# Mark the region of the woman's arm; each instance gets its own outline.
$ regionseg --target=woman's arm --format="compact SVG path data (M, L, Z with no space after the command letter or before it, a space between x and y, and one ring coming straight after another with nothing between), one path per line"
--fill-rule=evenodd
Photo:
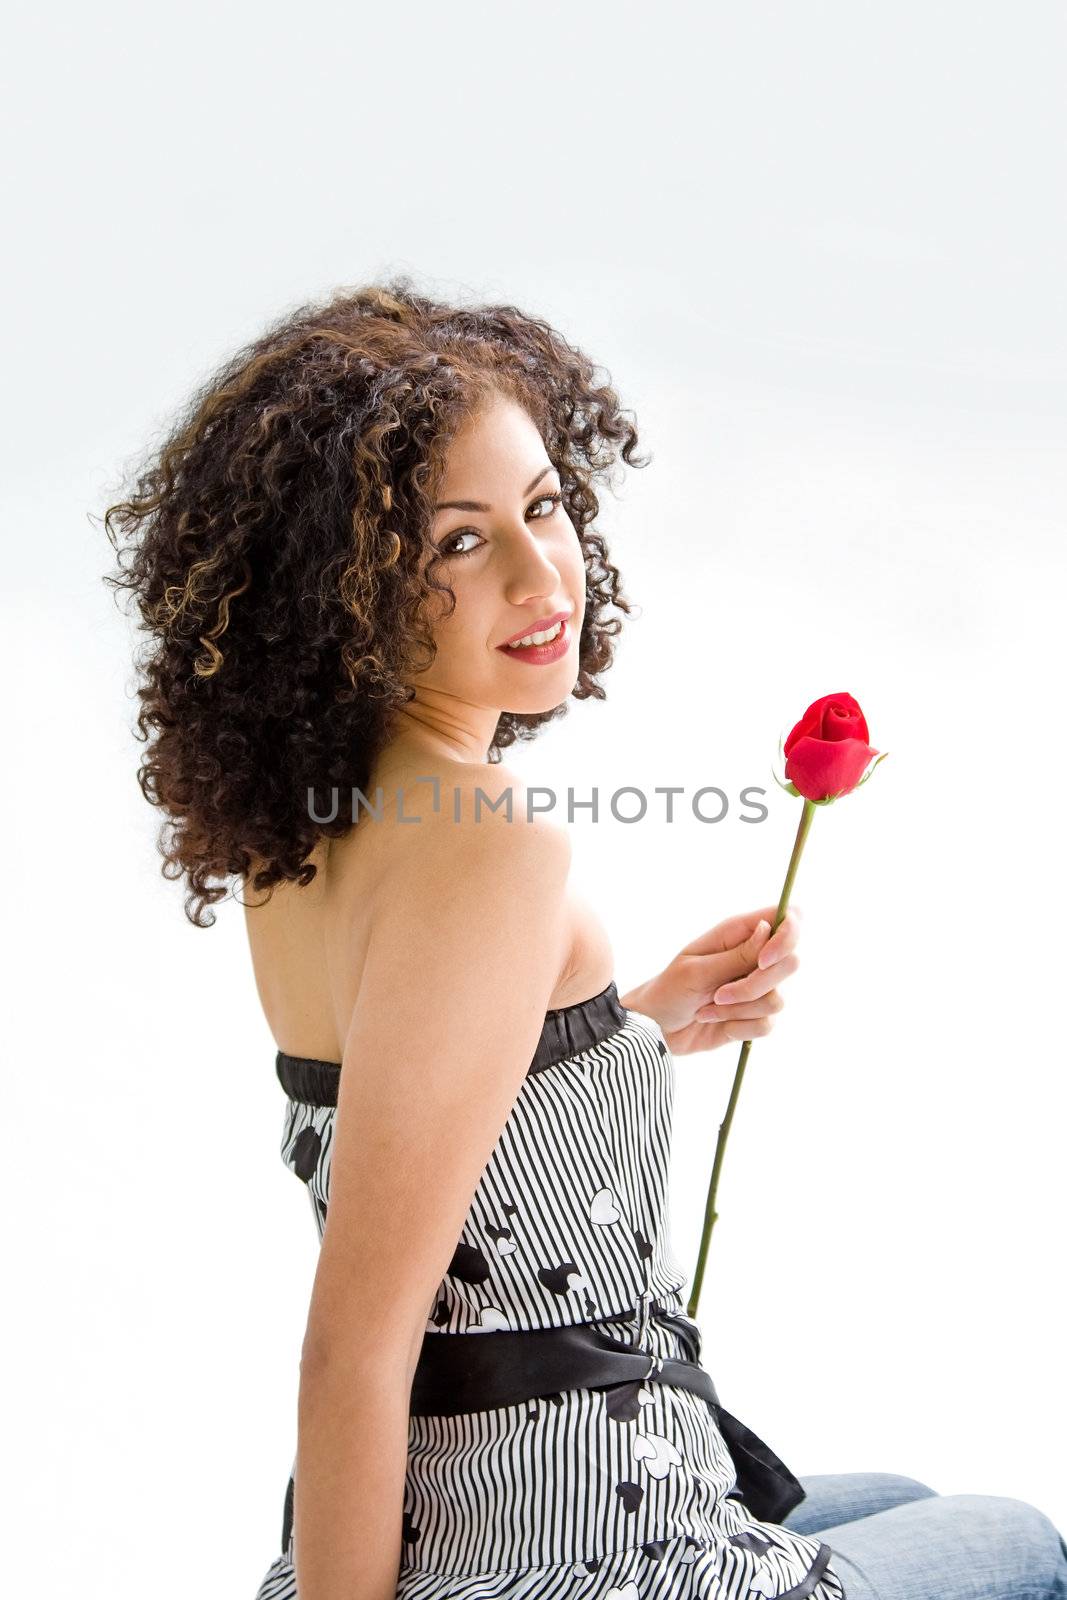
M306 1354L301 1362L295 1500L294 1552L298 1595L310 1594L316 1600L394 1600L401 1552L402 1507L412 1370L389 1349L344 1351L340 1347L319 1359Z
M432 816L411 832L375 899L371 939L345 1044L331 1151L330 1200L311 1301L301 1371L294 1515L294 1552L299 1600L393 1600L399 1563L411 1383L435 1291L447 1271L475 1192L531 1061L553 989L565 961L565 893L571 848L566 833L540 819L528 823L485 811L478 823ZM479 767L472 778L485 790L501 776Z

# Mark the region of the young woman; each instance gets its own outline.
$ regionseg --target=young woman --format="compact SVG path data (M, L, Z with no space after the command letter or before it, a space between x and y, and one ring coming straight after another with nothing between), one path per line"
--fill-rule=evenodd
M794 1597L905 1600L1067 1595L1067 1553L1052 1523L1026 1503L990 1496L945 1496L900 1475L857 1473L798 1481L766 1444L723 1408L701 1358L666 1220L674 1056L766 1034L797 961L795 913L768 939L773 906L728 919L687 945L664 970L620 997L609 939L594 910L568 888L569 837L536 813L500 753L602 688L627 600L598 531L595 486L619 458L633 466L638 434L589 360L543 322L508 306L465 308L434 303L403 280L342 295L283 319L215 376L107 524L130 535L115 582L134 592L151 642L141 666L142 789L165 812L164 871L186 878L194 923L239 880L259 995L277 1047L275 1069L286 1094L282 1159L306 1188L321 1246L301 1359L295 1460L283 1503L281 1550L262 1579L257 1600L527 1600Z

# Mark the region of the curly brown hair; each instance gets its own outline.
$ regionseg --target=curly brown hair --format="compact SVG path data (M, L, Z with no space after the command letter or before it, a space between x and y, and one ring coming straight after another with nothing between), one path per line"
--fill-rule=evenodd
M590 527L600 508L592 484L608 475L618 455L632 467L638 435L605 374L545 322L508 305L460 307L420 295L406 275L306 304L276 321L208 378L103 521L118 561L103 582L133 592L149 643L138 656L136 736L149 743L137 774L144 797L167 813L158 838L165 878L188 877L185 913L195 926L212 926L204 908L224 897L234 874L263 891L286 879L309 884L318 869L307 858L320 838L346 832L353 819L324 822L320 792L365 790L375 756L388 740L392 717L416 692L402 680L437 654L423 614L431 593L456 596L434 573L441 559L430 539L434 495L448 443L483 400L496 392L523 404L542 435L584 554L588 584L573 699L606 698L599 677L610 664L621 619L607 610L632 611L601 535ZM563 714L566 703L536 715L502 711L487 759Z

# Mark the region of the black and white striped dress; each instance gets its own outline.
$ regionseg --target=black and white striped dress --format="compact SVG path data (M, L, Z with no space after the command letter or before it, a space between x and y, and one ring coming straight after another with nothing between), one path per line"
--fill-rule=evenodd
M666 1382L574 1390L478 1412L410 1417L397 1600L742 1600L748 1596L842 1600L845 1592L824 1542L757 1519L735 1495L736 1468L712 1412L701 1396ZM683 1311L686 1276L671 1249L668 1189L675 1062L655 1020L621 1005L613 983L597 997L547 1014L535 1057L478 1184L448 1271L438 1289L425 1333L540 1329L590 1321L662 1358L700 1359L700 1330ZM277 1053L277 1071L287 1095L282 1160L307 1186L320 1242L327 1212L338 1065ZM262 1580L255 1600L294 1600L293 1478L285 1498L282 1551Z

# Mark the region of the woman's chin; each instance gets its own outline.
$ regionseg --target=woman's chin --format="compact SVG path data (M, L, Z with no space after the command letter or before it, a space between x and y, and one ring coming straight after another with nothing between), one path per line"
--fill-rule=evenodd
M502 710L527 716L547 713L555 709L570 697L577 682L577 674L569 673L561 677L546 672L541 683L533 684L523 693L516 692L513 686L499 697Z

